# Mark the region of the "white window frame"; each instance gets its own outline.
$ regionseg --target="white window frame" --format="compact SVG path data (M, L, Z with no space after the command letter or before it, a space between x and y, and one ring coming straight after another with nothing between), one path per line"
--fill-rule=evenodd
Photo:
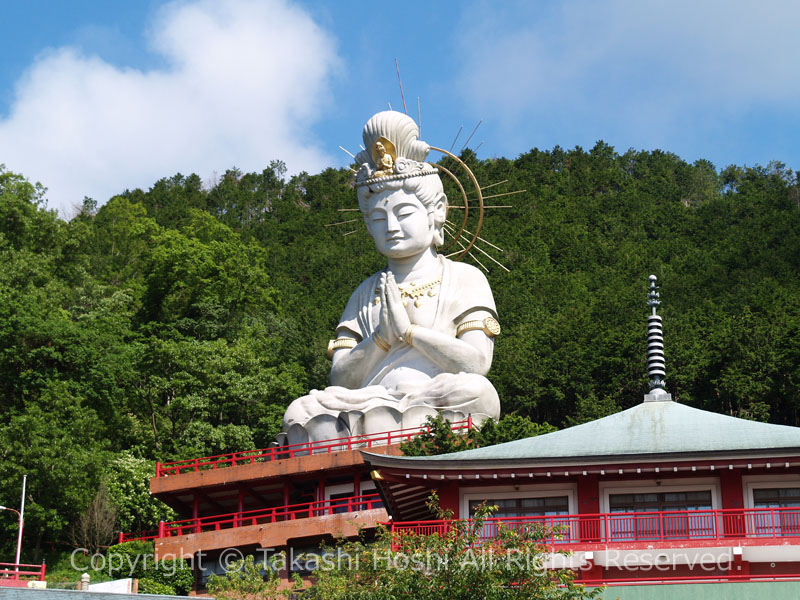
M568 514L572 515L577 513L577 484L558 484L525 485L511 486L479 486L460 489L460 518L470 518L469 505L471 500L504 499L521 497L528 498L541 498L559 496L568 496Z
M800 488L800 475L796 474L767 474L763 475L757 475L743 476L742 481L744 496L744 505L746 509L751 509L755 508L755 504L753 491L756 489L773 488Z
M618 494L633 494L711 491L711 510L718 509L721 505L721 496L719 479L712 477L704 477L702 478L655 479L648 479L637 481L611 481L601 482L599 487L600 497L600 513L612 514L610 508L610 496ZM633 533L631 541L637 541ZM624 533L625 525L623 521L623 532L616 533Z
M328 486L326 484L324 491L324 501L330 501L332 495L339 494L348 493L352 494L354 489L354 485L351 481L350 483L345 483L332 485Z
M332 495L337 494L348 493L352 494L354 491L354 482L347 482L349 483L344 483L325 486L325 500L330 501ZM360 481L360 495L366 495L364 494L375 490L375 484L373 479Z
M600 513L610 513L610 494L632 494L647 493L711 491L712 510L720 509L721 505L719 478L681 478L679 479L667 479L659 480L653 479L637 481L609 481L601 482L599 486L600 498Z
M754 493L754 489L796 487L800 487L800 475L792 474L765 474L763 475L751 475L742 477L742 482L744 494L744 505L746 509L755 509ZM748 535L768 535L771 530L770 527L780 528L782 532L784 530L783 517L778 517L779 520L777 526L775 522L770 525L770 521L764 521L762 517L754 517L747 520L748 524ZM760 527L765 527L766 531L760 531ZM789 526L793 530L796 528ZM797 534L795 530L793 534Z

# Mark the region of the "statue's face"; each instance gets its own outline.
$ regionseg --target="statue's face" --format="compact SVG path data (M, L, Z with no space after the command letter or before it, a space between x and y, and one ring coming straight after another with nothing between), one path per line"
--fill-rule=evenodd
M413 193L402 190L394 190L376 194L370 200L367 218L367 227L374 240L378 253L391 258L405 258L417 255L425 251L433 245L434 235L433 215L429 215L426 208Z

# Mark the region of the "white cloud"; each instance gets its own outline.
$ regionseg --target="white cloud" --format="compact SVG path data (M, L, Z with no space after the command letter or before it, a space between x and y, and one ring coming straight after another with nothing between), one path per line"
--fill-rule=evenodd
M40 56L17 84L8 117L0 120L0 163L48 186L49 206L67 213L87 195L101 203L126 188L147 187L163 176L195 172L204 178L235 165L245 171L261 169L273 159L285 160L291 173L301 170L315 171L331 162L310 134L310 125L321 116L329 97L329 80L340 64L335 43L306 13L282 0L204 0L168 4L158 13L149 34L152 49L161 56L164 67L145 71L117 67L68 47L51 50Z
M462 65L458 78L461 93L483 117L504 125L509 135L525 135L528 143L542 143L530 137L531 130L555 134L573 141L582 133L591 140L617 135L620 139L651 146L674 140L682 134L691 137L702 131L709 135L733 120L763 108L796 112L796 100L800 92L800 45L796 43L796 24L800 16L800 4L791 0L777 0L767 3L737 0L649 2L636 0L576 1L557 3L475 3L463 12L460 30Z

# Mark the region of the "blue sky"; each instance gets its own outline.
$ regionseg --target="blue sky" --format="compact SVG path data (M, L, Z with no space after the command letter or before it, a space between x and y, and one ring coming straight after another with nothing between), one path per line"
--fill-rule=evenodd
M624 152L627 148L668 150L691 162L704 157L720 168L729 164L754 165L776 160L800 170L800 45L795 42L800 3L778 0L762 3L727 0L652 2L637 0L407 2L397 3L302 0L184 0L179 2L91 0L4 0L0 25L0 163L49 187L49 205L68 217L85 195L102 203L125 188L148 187L161 177L196 171L207 182L231 166L257 171L274 159L285 160L291 172L343 165L350 161L337 145L357 151L362 124L377 110L403 109L393 61L398 58L409 112L415 117L420 97L423 140L448 149L461 126L458 150L479 120L483 122L470 143L481 157L514 157L532 148L591 146L600 138Z

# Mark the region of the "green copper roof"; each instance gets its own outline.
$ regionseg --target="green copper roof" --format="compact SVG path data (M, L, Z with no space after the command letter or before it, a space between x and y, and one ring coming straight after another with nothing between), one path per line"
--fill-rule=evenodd
M751 452L761 454L768 450L792 451L800 449L800 428L749 421L694 408L671 401L643 402L629 409L594 421L548 434L487 447L431 457L392 457L393 461L431 461L443 466L448 463L480 461L552 463L556 459L585 459L593 462L602 457L620 457L689 454L739 454Z

